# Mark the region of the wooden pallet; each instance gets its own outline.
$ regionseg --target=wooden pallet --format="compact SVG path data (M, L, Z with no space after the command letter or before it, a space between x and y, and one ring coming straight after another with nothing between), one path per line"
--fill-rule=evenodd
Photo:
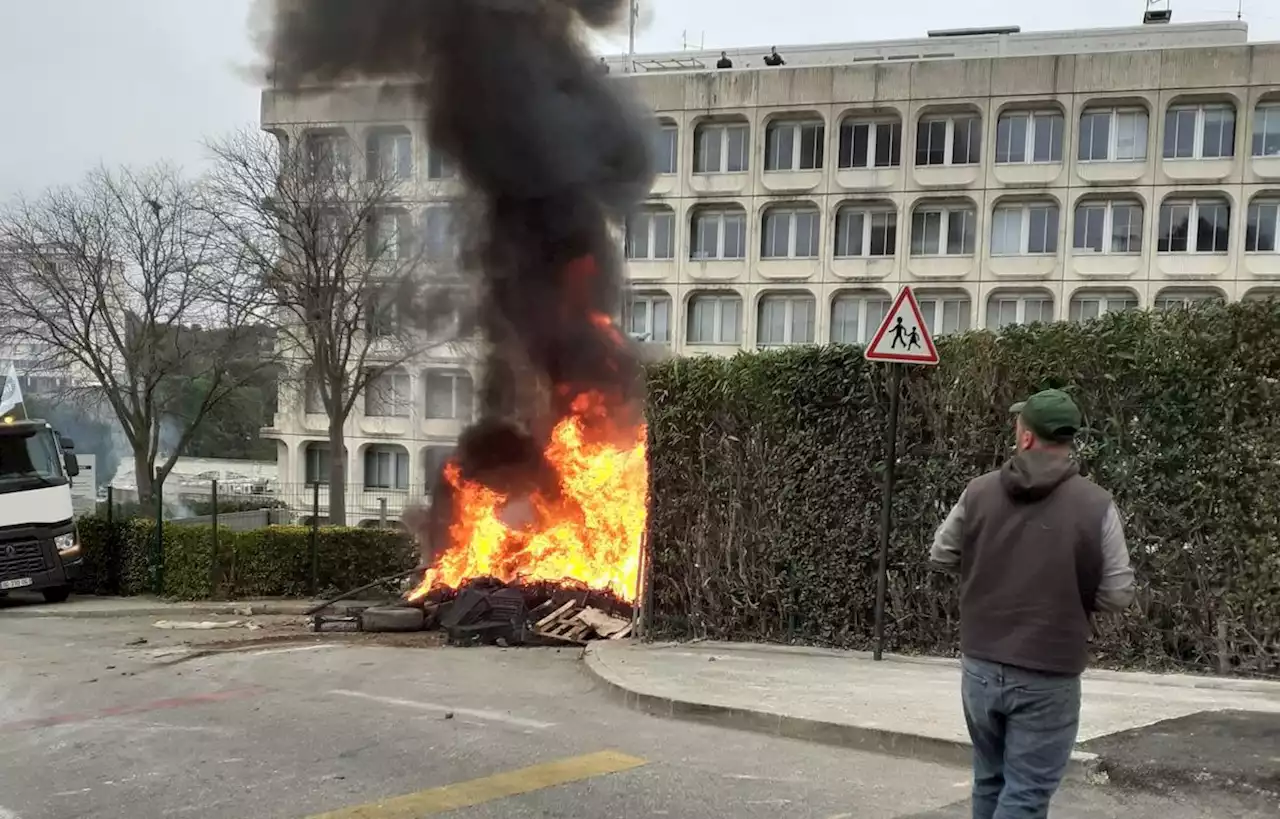
M611 616L600 610L586 606L577 600L570 600L544 615L533 624L532 631L537 635L560 642L579 644L591 639L621 639L631 633L632 625L630 621ZM533 612L536 616L551 606L544 604Z

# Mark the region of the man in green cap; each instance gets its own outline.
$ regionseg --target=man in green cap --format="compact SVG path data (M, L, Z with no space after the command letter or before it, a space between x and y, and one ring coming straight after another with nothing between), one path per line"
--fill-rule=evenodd
M1000 468L970 482L937 531L930 556L935 566L959 572L963 708L974 750L973 819L1042 819L1061 781L1077 737L1081 698L1081 675L1087 664L1093 614L1123 611L1133 600L1133 576L1118 510L1109 493L1081 475L1070 457L1074 436L1083 425L1080 410L1067 392L1046 389L1015 405L1016 453Z

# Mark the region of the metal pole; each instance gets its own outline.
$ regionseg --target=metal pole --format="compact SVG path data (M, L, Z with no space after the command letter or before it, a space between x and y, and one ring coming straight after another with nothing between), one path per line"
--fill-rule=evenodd
M318 481L312 484L313 495L312 502L312 519L309 548L310 552L310 588L312 597L318 595L318 539L320 496L320 485Z
M153 476L153 490L155 494L156 510L155 543L154 547L155 553L153 573L154 593L158 595L163 594L163 566L164 562L163 533L163 489L159 479L160 471L156 469Z
M888 553L892 522L892 507L896 462L896 447L897 429L900 401L902 364L890 363L889 382L890 397L885 442L885 467L882 500L877 587L875 606L875 632L874 661L882 661L884 637L885 602L887 587Z
M630 73L634 71L634 61L637 19L639 14L639 0L632 0L629 4L629 39L628 56L626 68L626 72Z
M379 500L379 527L383 529L387 528L388 513L387 512L387 498L381 497Z
M211 483L211 490L212 510L211 514L212 536L212 553L210 582L211 586L210 591L211 595L217 596L219 581L219 529L218 508L219 504L218 479L213 479Z
M645 576L647 560L646 551L647 532L642 534L638 559L636 584L635 589L635 601L632 608L632 630L631 635L634 640L642 638L646 624L644 620L643 611L647 596L645 588Z
M106 591L110 594L119 594L119 569L118 542L115 529L114 488L109 483L106 489L106 506L107 538L105 559L106 585Z

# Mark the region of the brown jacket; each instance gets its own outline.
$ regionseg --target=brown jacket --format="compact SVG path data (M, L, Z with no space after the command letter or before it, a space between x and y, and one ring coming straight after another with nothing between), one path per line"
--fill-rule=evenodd
M965 655L1033 670L1070 675L1081 673L1087 665L1091 615L1095 612L1123 610L1132 600L1133 576L1117 511L1108 492L1080 475L1075 465L1063 457L1034 450L1018 453L1000 469L972 480L935 535L932 558L937 565L960 570L961 648Z

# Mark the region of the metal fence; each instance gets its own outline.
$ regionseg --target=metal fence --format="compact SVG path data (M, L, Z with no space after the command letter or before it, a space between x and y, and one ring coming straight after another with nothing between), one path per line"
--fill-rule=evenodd
M330 494L328 485L304 483L293 484L229 485L216 481L171 480L165 482L157 502L141 505L134 490L107 487L95 508L97 516L116 520L132 517L161 518L163 522L178 525L213 525L239 531L270 525L328 525L330 521ZM422 486L386 489L354 485L343 491L346 525L370 528L402 528L401 518L406 509L428 503L429 488Z

